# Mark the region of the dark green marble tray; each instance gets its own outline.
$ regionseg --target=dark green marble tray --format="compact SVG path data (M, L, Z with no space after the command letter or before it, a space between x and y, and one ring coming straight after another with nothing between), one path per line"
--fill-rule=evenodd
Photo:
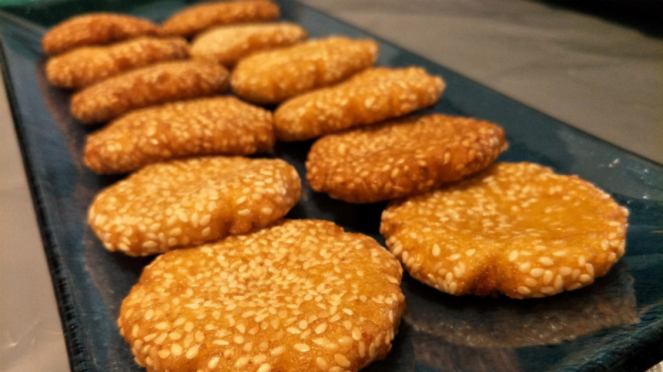
M609 274L586 289L541 300L517 301L505 299L457 298L432 290L405 275L403 287L409 307L389 357L368 367L366 371L643 371L663 358L663 167L575 129L406 50L383 41L378 64L389 66L419 65L444 77L448 84L442 100L431 111L478 117L499 123L507 132L510 148L500 160L538 162L566 174L577 174L599 186L631 210L626 256ZM45 29L74 14L102 10L130 13L159 21L186 5L183 1L105 1L61 1L4 8L0 13L1 58L6 87L43 238L73 371L140 371L115 325L120 303L150 259L135 259L105 251L86 224L86 211L96 192L120 178L99 176L85 168L81 160L84 137L91 130L76 122L68 112L69 93L47 85L43 72L45 59L39 41ZM359 207L330 199L305 187L303 198L288 216L295 218L319 218L331 220L352 231L364 232L383 242L378 230L383 203ZM313 38L337 33L362 38L367 33L300 4L283 1L283 18L303 25ZM274 155L293 163L304 179L304 161L310 142L277 145Z

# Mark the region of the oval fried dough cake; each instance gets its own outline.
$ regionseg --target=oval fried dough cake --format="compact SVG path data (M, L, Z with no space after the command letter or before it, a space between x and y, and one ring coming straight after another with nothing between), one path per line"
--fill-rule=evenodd
M503 129L492 123L475 119L434 114L423 116L415 116L396 119L378 125L338 134L328 135L315 142L310 151L306 162L308 183L315 191L328 193L331 197L354 203L367 203L398 198L416 193L422 193L457 180L487 167L507 147Z
M81 47L59 56L49 59L46 66L46 75L50 83L57 86L70 89L76 89L84 87L126 71L160 62L187 58L189 49L187 41L181 38L166 38L162 39L149 37L143 37L107 46Z
M264 109L245 103L233 97L228 96L178 102L131 112L112 122L104 128L88 136L85 148L85 164L96 172L104 174L114 174L131 172L146 165L179 157L209 155L244 155L270 151L274 143L272 114Z
M333 37L314 40L290 47L272 51L256 53L240 61L236 66L231 77L231 85L234 92L242 98L248 101L261 104L275 104L308 91L337 83L374 64L379 50L379 44L372 40L355 40L343 37Z
M428 75L425 70L417 67L394 69L378 67L369 69L354 76L347 81L333 87L317 90L294 98L282 104L275 112L276 135L279 140L288 141L306 140L352 127L370 124L386 119L403 115L438 102L445 85L440 77Z
M42 46L45 52L51 56L62 53L83 46L107 44L141 36L154 35L158 34L158 26L150 21L122 14L104 13L93 13L73 17L62 22L50 29L44 36L42 40Z
M299 26L291 23L277 23L275 24L253 24L230 26L224 26L213 29L197 37L192 45L191 54L193 59L212 61L231 67L239 60L257 52L281 47L290 46L306 39L307 32Z
M189 61L177 61L160 63L134 70L100 82L89 87L72 96L71 107L72 114L80 121L88 124L104 122L132 110L149 106L173 101L197 98L223 93L228 88L228 71L222 66L211 62Z
M301 182L295 169L286 162L279 160L215 157L208 157L159 163L148 166L100 192L91 205L88 216L88 222L97 236L108 250L119 251L132 256L141 256L164 252L176 248L217 240L230 235L242 234L267 225L285 215L297 202L301 195Z
M362 234L346 233L338 226L328 221L310 220L289 220L248 235L233 237L197 248L170 252L156 258L143 272L139 281L122 303L118 324L138 363L150 371L257 371L261 372L292 371L356 371L374 361L384 358L388 351L406 305L400 287L402 269L396 260L372 239Z
M270 1L259 0L255 1L228 1L210 2L189 7L175 14L165 21L160 32L164 34L171 35L190 36L209 28L218 25L224 25L237 23L256 22L263 22L278 19L280 15L279 6Z
M412 276L424 283L453 295L475 294L487 295L493 292L500 292L517 299L548 296L583 287L592 283L596 277L603 276L624 253L628 211L616 203L609 195L576 176L557 175L548 168L529 163L497 163L479 174L456 185L393 203L383 212L381 230L391 251L403 262Z

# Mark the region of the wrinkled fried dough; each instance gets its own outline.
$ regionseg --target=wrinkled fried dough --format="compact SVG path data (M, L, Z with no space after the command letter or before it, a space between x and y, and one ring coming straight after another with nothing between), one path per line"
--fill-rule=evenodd
M51 56L63 53L81 46L102 45L142 36L157 35L158 27L150 21L126 15L107 13L92 13L73 17L60 23L49 30L42 39L42 46L45 52Z
M213 61L232 68L239 60L257 52L283 47L290 46L306 39L307 34L305 30L299 26L291 23L278 23L276 24L252 24L232 26L224 26L213 29L201 35L193 42L191 50L192 58L199 60Z
M404 264L413 277L441 291L456 295L472 294L481 295L500 292L517 299L548 296L580 288L592 283L595 277L604 276L613 264L623 256L628 211L611 199L609 195L576 176L555 175L549 168L529 163L497 163L483 172L456 185L393 203L383 212L381 230L390 249Z
M274 104L311 90L337 83L374 64L380 47L374 40L355 40L343 37L331 37L323 39L315 40L279 50L257 53L240 61L237 65L231 77L231 85L234 92L245 100L261 104Z
M46 75L50 83L63 88L78 89L127 71L160 62L187 58L189 49L187 41L180 38L166 38L162 39L149 37L143 37L107 46L82 47L52 58L46 64Z
M139 281L122 303L118 325L138 364L150 371L217 371L221 372L252 371L265 372L288 371L356 371L374 361L383 359L389 351L406 303L400 287L402 269L396 260L374 240L362 234L347 233L331 222L314 220L288 220L249 235L233 237L197 248L169 252L156 258L143 272Z
M205 3L188 7L182 11L175 14L164 22L161 31L163 34L170 35L191 36L214 26L241 23L270 21L279 18L280 14L278 5L270 1L259 0L255 1L230 1Z
M294 168L282 160L252 159L237 157L204 157L153 164L142 169L99 193L89 209L88 222L97 236L108 250L119 251L132 256L143 256L220 239L230 235L242 234L269 224L285 215L301 197L301 182Z
M88 136L85 148L85 164L98 173L107 174L127 173L138 169L146 165L175 158L206 155L245 155L272 150L274 141L272 116L270 112L243 102L233 97L217 97L180 102L134 111L112 122L104 128Z
M145 67L102 81L79 92L72 97L71 106L72 113L78 120L89 124L103 122L119 116L131 110L168 102L208 96L223 93L228 87L228 71L220 65L208 62L190 61L177 61L161 63Z
M318 90L296 97L282 104L275 113L275 120L277 139L285 141L305 140L352 127L370 124L383 120L404 115L418 109L432 105L438 101L445 86L441 78L429 75L422 69L415 66L403 69L375 68L367 70L336 86Z
M423 116L415 116L396 119L375 126L323 137L312 145L306 164L308 184L316 191L328 193L331 197L355 203L367 203L393 199L438 188L444 184L455 181L487 167L507 147L502 129L493 123L474 119L435 114Z

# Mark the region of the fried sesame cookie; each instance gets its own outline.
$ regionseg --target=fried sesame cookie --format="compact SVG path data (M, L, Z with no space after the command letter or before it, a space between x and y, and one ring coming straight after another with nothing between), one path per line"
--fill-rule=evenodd
M314 40L283 49L256 53L240 61L236 66L231 77L231 85L234 92L242 98L248 101L261 104L275 104L311 90L337 83L374 64L378 54L379 46L375 41L366 39L351 39L344 37L333 36L327 38Z
M86 124L100 123L112 119L132 110L173 101L197 98L222 93L228 88L228 71L222 66L211 62L189 61L161 62L160 63L138 69L107 79L82 90L73 96L71 102L71 110L74 117Z
M100 46L82 47L49 59L46 66L46 74L48 81L52 84L63 88L76 89L84 87L105 79L133 69L159 62L188 58L189 45L183 38L164 38L142 37L106 46Z
M194 40L191 50L192 59L211 61L230 67L235 65L237 61L254 53L276 48L290 46L306 39L307 33L301 26L286 22L270 24L250 24L218 27L202 34Z
M171 35L192 36L204 30L214 26L241 23L270 21L279 18L280 14L278 5L270 1L260 0L255 1L228 1L210 2L188 7L172 16L163 23L161 30L162 34Z
M624 253L628 211L616 203L609 195L576 176L557 175L549 168L530 163L497 163L479 174L450 187L392 203L383 213L381 230L391 251L402 261L413 277L444 292L456 295L472 294L481 295L500 292L517 299L548 296L580 288L592 283L595 277L603 276Z
M374 361L384 358L390 349L405 305L400 286L402 269L396 260L370 237L360 234L344 232L342 228L328 221L310 220L287 220L248 235L233 237L197 248L169 252L156 258L143 272L139 281L122 303L118 324L138 363L150 372L165 371L250 371L254 372L301 371L356 371Z
M251 159L236 157L204 157L184 160L178 160L150 165L100 192L89 209L88 222L92 229L108 250L119 251L132 256L143 256L220 239L230 235L242 234L267 225L285 215L297 202L301 195L301 182L295 169L283 160Z
M368 203L398 198L435 189L444 184L455 181L487 167L507 146L502 128L490 122L468 118L434 114L393 119L378 125L326 136L315 142L311 148L306 162L308 183L315 191L328 193L331 197L354 203Z
M45 52L51 56L63 53L81 46L102 45L142 36L156 35L159 29L157 25L147 20L121 14L105 13L91 13L70 18L56 25L47 32L42 39L42 46Z
M275 119L277 138L284 141L294 141L310 139L352 127L375 123L393 117L397 117L434 104L438 101L445 86L441 78L427 74L425 70L415 67L396 69L379 67L369 69L354 76L347 81L333 87L317 90L294 98L283 103L275 113Z
M243 155L271 151L274 141L272 113L263 109L246 103L230 96L225 96L172 103L131 112L112 122L104 128L88 136L85 148L85 164L96 172L104 174L114 174L131 172L149 164L180 157L208 155Z

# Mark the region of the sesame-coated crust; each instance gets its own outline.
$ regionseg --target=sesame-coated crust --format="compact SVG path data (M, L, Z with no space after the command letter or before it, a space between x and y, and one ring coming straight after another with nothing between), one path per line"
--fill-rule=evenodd
M228 88L228 71L222 66L211 62L189 61L177 61L173 62L163 62L135 70L104 80L77 93L71 99L71 110L74 116L83 123L90 124L103 122L112 119L132 110L173 101L197 98L223 93Z
M368 203L398 198L435 189L444 184L455 181L487 167L507 147L502 129L493 123L475 119L435 114L422 116L413 116L395 119L377 125L323 137L312 145L306 164L308 184L316 191L328 193L331 197L354 203Z
M358 72L374 64L378 54L379 46L375 41L359 39L355 40L344 37L333 36L327 38L314 40L283 49L256 53L240 61L236 66L231 77L231 85L234 92L245 100L261 104L276 104L311 90L331 85L346 79Z
M106 46L98 46L82 47L49 59L46 66L46 75L50 83L57 86L70 89L78 89L130 70L159 62L171 60L184 59L188 57L189 47L187 41L181 38L167 38L142 37Z
M628 211L592 184L575 176L557 175L548 168L530 163L498 163L473 177L452 186L407 199L394 202L383 212L381 230L391 251L400 259L413 277L441 291L456 295L472 294L487 295L493 292L500 292L517 299L542 297L580 288L592 283L595 277L603 276L624 253Z
M149 164L180 157L208 155L245 155L272 150L274 142L272 113L229 96L179 102L133 111L112 122L107 126L87 137L84 160L87 166L99 173L106 174L114 174L130 172Z
M219 27L212 29L197 37L192 44L191 53L193 59L217 62L229 67L234 66L239 60L257 52L288 46L298 43L307 38L307 32L301 27L295 24L285 22L272 24L251 24Z
M191 36L214 26L253 22L265 22L280 18L280 13L278 5L270 1L260 0L256 1L226 1L212 2L191 6L175 14L165 21L162 26L160 32L165 35Z
M306 220L288 220L249 235L233 237L198 248L169 252L156 258L145 270L122 304L118 324L138 363L150 372L173 371L264 372L300 371L353 372L387 355L406 303L400 287L402 269L396 260L372 239L362 234L345 233L340 227L328 221Z
M104 13L91 13L70 18L55 26L46 33L42 39L42 46L45 52L51 56L63 53L82 46L102 45L142 36L156 35L159 27L150 21L122 14Z
M305 140L345 129L374 123L390 118L401 116L418 109L432 105L438 101L445 86L442 78L428 74L422 68L414 67L395 69L379 67L369 69L354 76L347 81L333 87L317 90L294 98L283 103L275 113L276 136L278 140L287 141Z
M101 191L91 205L88 215L88 222L97 236L108 250L119 251L131 256L143 256L217 240L230 235L242 234L269 224L285 215L297 202L301 195L301 182L295 169L283 160L251 159L236 157L202 157L149 165L121 181Z

